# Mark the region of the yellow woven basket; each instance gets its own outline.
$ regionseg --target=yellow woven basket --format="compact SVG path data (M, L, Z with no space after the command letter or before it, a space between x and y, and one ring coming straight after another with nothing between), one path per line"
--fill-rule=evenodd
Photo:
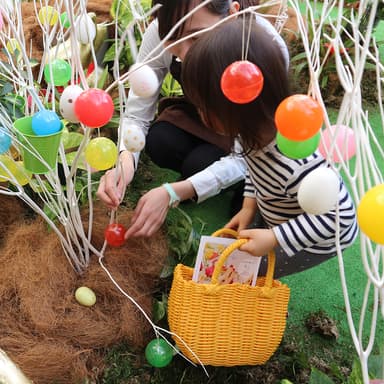
M210 284L200 284L192 281L193 269L178 263L175 269L168 304L168 319L170 330L184 341L185 345L175 336L173 337L178 347L184 355L194 362L200 362L206 365L219 366L252 365L264 364L274 353L281 341L286 325L286 317L290 291L287 285L273 279L275 264L275 256L272 251L268 256L268 269L265 277L259 277L255 286L237 283L231 284L218 284L218 279L222 266L229 255L248 240L239 239L225 249L216 264ZM219 230L212 235L218 235L229 232L227 230ZM236 234L233 230L230 234ZM191 349L193 354L186 346Z

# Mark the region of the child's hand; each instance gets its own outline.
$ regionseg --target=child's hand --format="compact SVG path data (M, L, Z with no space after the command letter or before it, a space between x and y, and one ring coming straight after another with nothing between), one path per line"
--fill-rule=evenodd
M278 245L276 238L272 229L252 229L248 230L243 230L239 232L239 238L248 238L249 240L248 242L239 248L242 251L248 252L255 256L261 256L265 255L275 247Z
M225 228L228 228L233 229L237 231L240 231L248 227L252 222L254 218L255 214L254 209L246 208L248 207L243 207L225 226Z

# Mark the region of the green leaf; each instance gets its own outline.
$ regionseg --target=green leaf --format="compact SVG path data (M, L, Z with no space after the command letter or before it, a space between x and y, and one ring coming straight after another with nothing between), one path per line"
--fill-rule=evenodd
M374 355L370 356L368 363L369 371L370 376L374 378L379 378L384 379L383 375L384 369L384 355L382 354L380 355Z
M70 167L74 162L77 154L77 152L70 152L65 155L67 162L67 163ZM80 157L77 164L77 168L80 169L87 170L87 162L86 164L84 153Z
M2 87L1 91L0 92L0 96L2 96L6 95L10 93L14 90L14 88L12 84L8 82L6 82Z
M72 149L77 149L82 141L84 137L83 134L76 132L69 132L65 129L62 134L62 142L65 150Z
M312 368L310 377L309 384L335 384L335 382L324 373L315 368Z
M103 59L103 63L114 61L116 54L116 46L114 42L108 49L104 55Z
M167 310L168 299L167 295L163 293L162 295L162 299L161 301L157 300L154 301L153 310L153 319L155 323L164 318L166 314Z
M348 379L348 384L363 384L362 374L360 361L356 358L355 357L353 364L351 373Z
M108 66L105 66L98 80L97 87L100 89L104 89L104 87L107 81L109 73L108 70Z

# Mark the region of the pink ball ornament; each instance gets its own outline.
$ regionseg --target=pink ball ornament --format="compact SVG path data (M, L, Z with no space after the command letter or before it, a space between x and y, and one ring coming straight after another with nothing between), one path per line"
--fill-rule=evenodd
M237 61L229 65L224 71L221 78L221 89L225 96L231 101L238 104L245 104L254 100L258 97L262 90L264 82L264 78L262 73L258 66L246 60Z
M325 159L329 155L332 160L336 163L348 160L355 155L356 151L356 145L354 131L350 128L344 125L333 125L326 129L321 132L321 138L319 146L319 151ZM332 146L333 140L335 142ZM330 154L331 148L332 150Z
M103 126L109 122L113 115L114 108L113 101L110 95L102 89L90 88L79 95L75 101L74 111L77 117L78 121L91 128L97 128Z

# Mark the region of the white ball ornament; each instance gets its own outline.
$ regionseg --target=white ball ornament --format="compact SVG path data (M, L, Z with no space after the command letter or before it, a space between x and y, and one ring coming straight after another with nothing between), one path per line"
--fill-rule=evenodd
M76 29L75 28L76 33L76 37L78 41L82 44L87 44L92 43L96 36L96 26L94 22L91 17L87 14L83 14L79 16L78 16L75 23Z
M74 105L77 98L83 91L81 87L77 85L68 85L64 90L61 95L59 105L60 112L63 117L67 120L73 123L78 123L79 121L74 111Z
M135 63L137 64L132 65L129 71L128 79L132 90L136 95L141 97L146 98L153 96L157 91L159 86L159 82L157 77L154 71L147 65L143 65L139 63Z
M332 169L325 167L321 167L314 170L304 177L304 178L300 184L298 191L298 203L305 212L311 214L318 215L326 213L335 208L337 203L340 186L340 181L338 176Z
M123 138L122 136L123 143L126 149L131 152L139 152L144 148L145 144L145 136L141 129L135 125L133 124L130 124L123 126Z

